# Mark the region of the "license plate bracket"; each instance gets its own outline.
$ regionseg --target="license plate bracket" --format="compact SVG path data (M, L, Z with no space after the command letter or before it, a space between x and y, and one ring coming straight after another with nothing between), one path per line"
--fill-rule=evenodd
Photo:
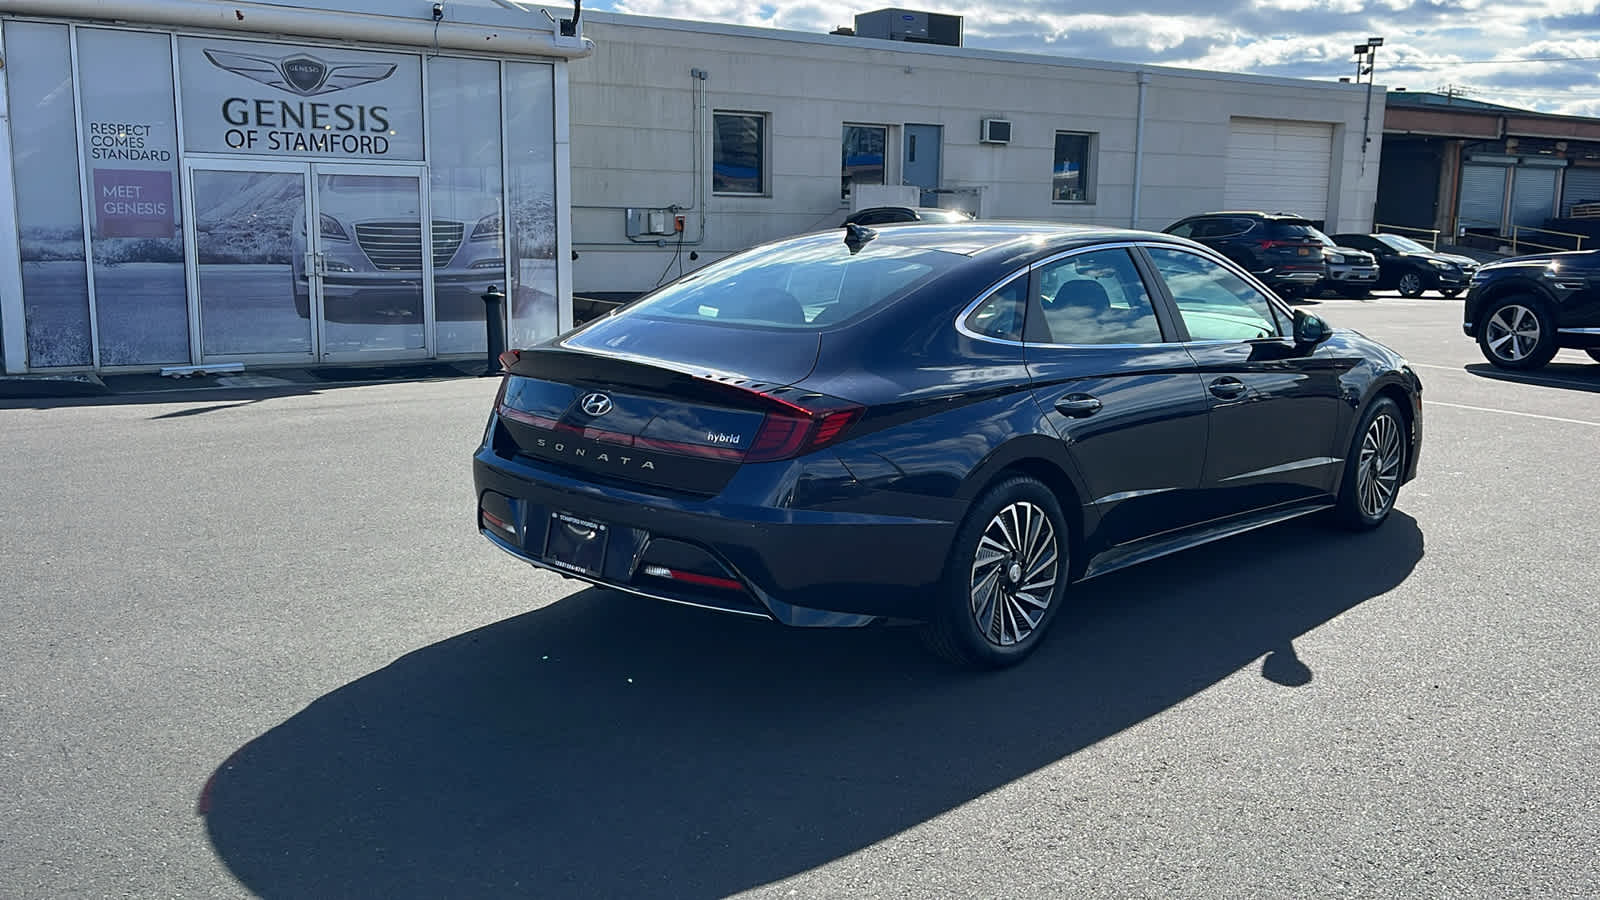
M598 577L601 573L610 531L606 524L585 519L563 512L551 512L542 556L545 562L557 568L579 574Z

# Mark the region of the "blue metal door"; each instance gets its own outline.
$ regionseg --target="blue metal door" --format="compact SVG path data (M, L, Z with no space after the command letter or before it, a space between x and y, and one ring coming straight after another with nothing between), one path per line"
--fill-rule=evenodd
M924 189L920 204L925 207L937 206L937 195L931 192L940 187L942 139L942 125L909 125L905 125L904 157L902 184L919 186Z

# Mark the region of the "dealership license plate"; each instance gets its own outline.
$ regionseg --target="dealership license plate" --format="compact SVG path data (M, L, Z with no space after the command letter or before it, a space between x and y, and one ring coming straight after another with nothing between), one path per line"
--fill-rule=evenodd
M1309 256L1310 252L1309 248L1302 247L1298 249L1298 255L1303 256Z
M605 524L583 519L566 513L552 512L543 555L544 561L557 568L584 575L597 576L601 574L608 536L608 528Z

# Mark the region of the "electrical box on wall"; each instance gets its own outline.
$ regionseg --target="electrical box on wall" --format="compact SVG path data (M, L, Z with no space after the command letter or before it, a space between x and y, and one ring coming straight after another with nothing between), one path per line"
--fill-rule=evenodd
M683 217L674 213L671 208L627 208L626 213L626 233L629 238L676 235L681 228L680 223Z

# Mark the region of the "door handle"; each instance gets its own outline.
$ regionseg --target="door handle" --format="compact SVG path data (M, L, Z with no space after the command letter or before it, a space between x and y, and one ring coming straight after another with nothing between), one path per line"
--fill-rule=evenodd
M1087 394L1071 394L1062 398L1055 403L1055 409L1063 415L1076 418L1086 417L1093 414L1101 409L1103 405L1099 399Z
M1222 399L1235 399L1247 392L1248 388L1244 383L1233 377L1227 376L1212 381L1208 387L1211 394Z

